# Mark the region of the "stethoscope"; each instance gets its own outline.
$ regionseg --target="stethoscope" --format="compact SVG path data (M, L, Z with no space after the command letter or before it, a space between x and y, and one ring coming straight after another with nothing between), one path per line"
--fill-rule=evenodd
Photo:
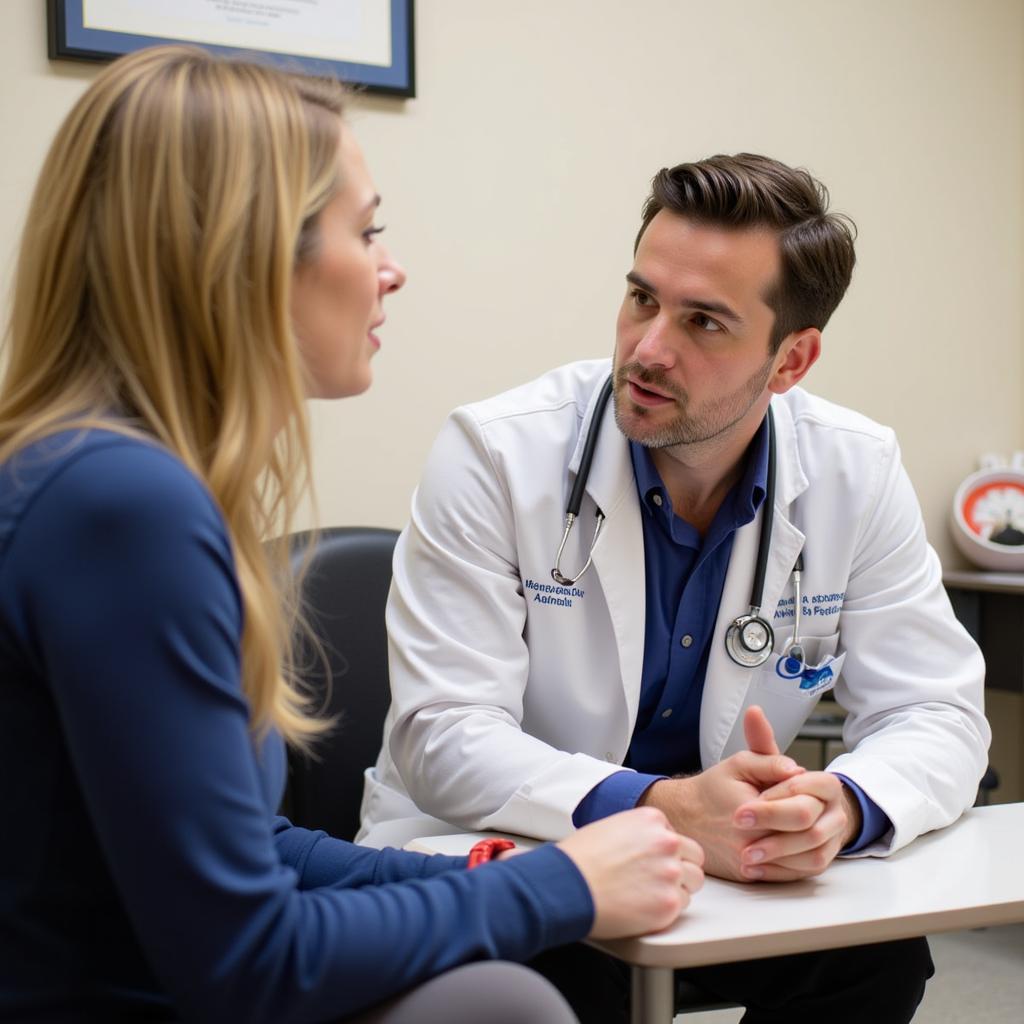
M761 613L765 578L773 529L776 474L776 445L773 413L770 406L767 411L768 433L767 489L764 503L756 564L748 611L733 620L726 632L725 645L731 660L744 667L757 668L769 660L774 646L774 630ZM560 586L574 586L589 569L605 517L599 506L596 511L596 525L586 562L574 577L562 574L560 563L564 548L580 510L596 447L601 422L613 389L613 379L609 377L598 396L575 479L566 508L565 524L551 576ZM806 669L804 652L800 637L802 618L801 578L803 571L803 557L801 551L792 570L795 603L793 635L778 661L775 671L784 678L795 679L803 675Z

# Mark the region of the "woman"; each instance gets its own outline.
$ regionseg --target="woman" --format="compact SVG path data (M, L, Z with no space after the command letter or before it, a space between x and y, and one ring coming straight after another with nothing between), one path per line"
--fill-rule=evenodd
M552 988L526 968L477 960L526 960L552 944L652 930L671 922L701 883L699 847L671 831L657 812L633 811L581 830L559 844L466 872L466 860L362 849L273 817L284 784L284 741L306 746L323 732L286 676L292 617L275 586L288 578L283 561L268 563L263 535L286 530L309 462L304 397L344 397L368 388L384 296L401 287L405 274L382 245L374 218L379 199L358 147L342 120L339 87L171 46L135 53L104 70L77 103L53 142L31 204L17 272L0 409L0 791L10 825L0 849L0 1020L189 1019L227 1021L406 1020L566 1020L572 1017Z

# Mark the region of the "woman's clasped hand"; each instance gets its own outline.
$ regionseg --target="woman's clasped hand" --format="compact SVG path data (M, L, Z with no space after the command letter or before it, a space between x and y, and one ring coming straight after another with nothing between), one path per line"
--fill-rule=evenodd
M671 925L688 906L691 898L703 885L703 851L696 842L675 832L662 812L650 806L624 811L586 826L557 844L574 862L586 880L594 899L595 919L590 935L595 938L615 938L659 931Z

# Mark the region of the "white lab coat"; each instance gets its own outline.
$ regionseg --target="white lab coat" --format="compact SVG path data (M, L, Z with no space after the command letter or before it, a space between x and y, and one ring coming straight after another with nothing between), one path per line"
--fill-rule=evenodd
M548 590L570 489L608 360L570 364L518 389L454 411L437 440L413 502L411 521L397 544L387 616L393 698L378 764L367 772L360 840L370 845L399 844L414 836L463 829L492 829L556 840L572 830L571 813L592 787L622 766L637 716L645 631L645 573L641 514L627 442L606 410L582 509L563 556L562 571L571 576L586 561L598 505L607 517L590 569L570 593ZM792 631L792 567L804 549L804 647L810 665L835 655L835 698L849 712L843 732L847 752L828 766L856 782L888 816L894 828L864 852L882 855L956 819L973 801L991 734L982 710L984 665L979 650L955 618L942 586L939 561L926 541L920 511L891 430L796 388L773 399L777 436L776 510L764 591L763 612L774 625L777 653ZM775 673L776 655L758 670L740 667L728 657L723 640L729 623L749 608L761 514L736 534L707 667L700 718L700 756L704 768L743 748L742 710L755 702L765 708L782 750L791 742L818 700Z

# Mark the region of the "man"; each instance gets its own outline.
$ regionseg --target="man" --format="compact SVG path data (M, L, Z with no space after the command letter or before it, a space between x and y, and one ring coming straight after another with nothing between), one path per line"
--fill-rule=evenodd
M393 702L379 764L366 778L363 839L375 846L454 826L552 837L625 807L652 803L705 848L708 873L737 880L785 881L820 874L839 853L884 855L956 819L973 800L990 736L982 711L983 664L978 649L953 617L892 432L796 387L820 355L821 332L848 286L854 262L852 225L827 210L827 191L808 174L761 156L717 157L659 172L646 205L618 321L612 372L614 414L597 409L609 368L605 361L574 363L504 395L455 411L436 444L396 553L389 616ZM910 1020L931 969L924 940L698 971L700 984L752 1008L745 1021ZM844 753L823 772L803 772L781 754L828 688L847 712ZM580 1015L600 1019L610 1002L591 967L579 988L559 974ZM577 521L560 550L565 511L589 435L597 440Z

